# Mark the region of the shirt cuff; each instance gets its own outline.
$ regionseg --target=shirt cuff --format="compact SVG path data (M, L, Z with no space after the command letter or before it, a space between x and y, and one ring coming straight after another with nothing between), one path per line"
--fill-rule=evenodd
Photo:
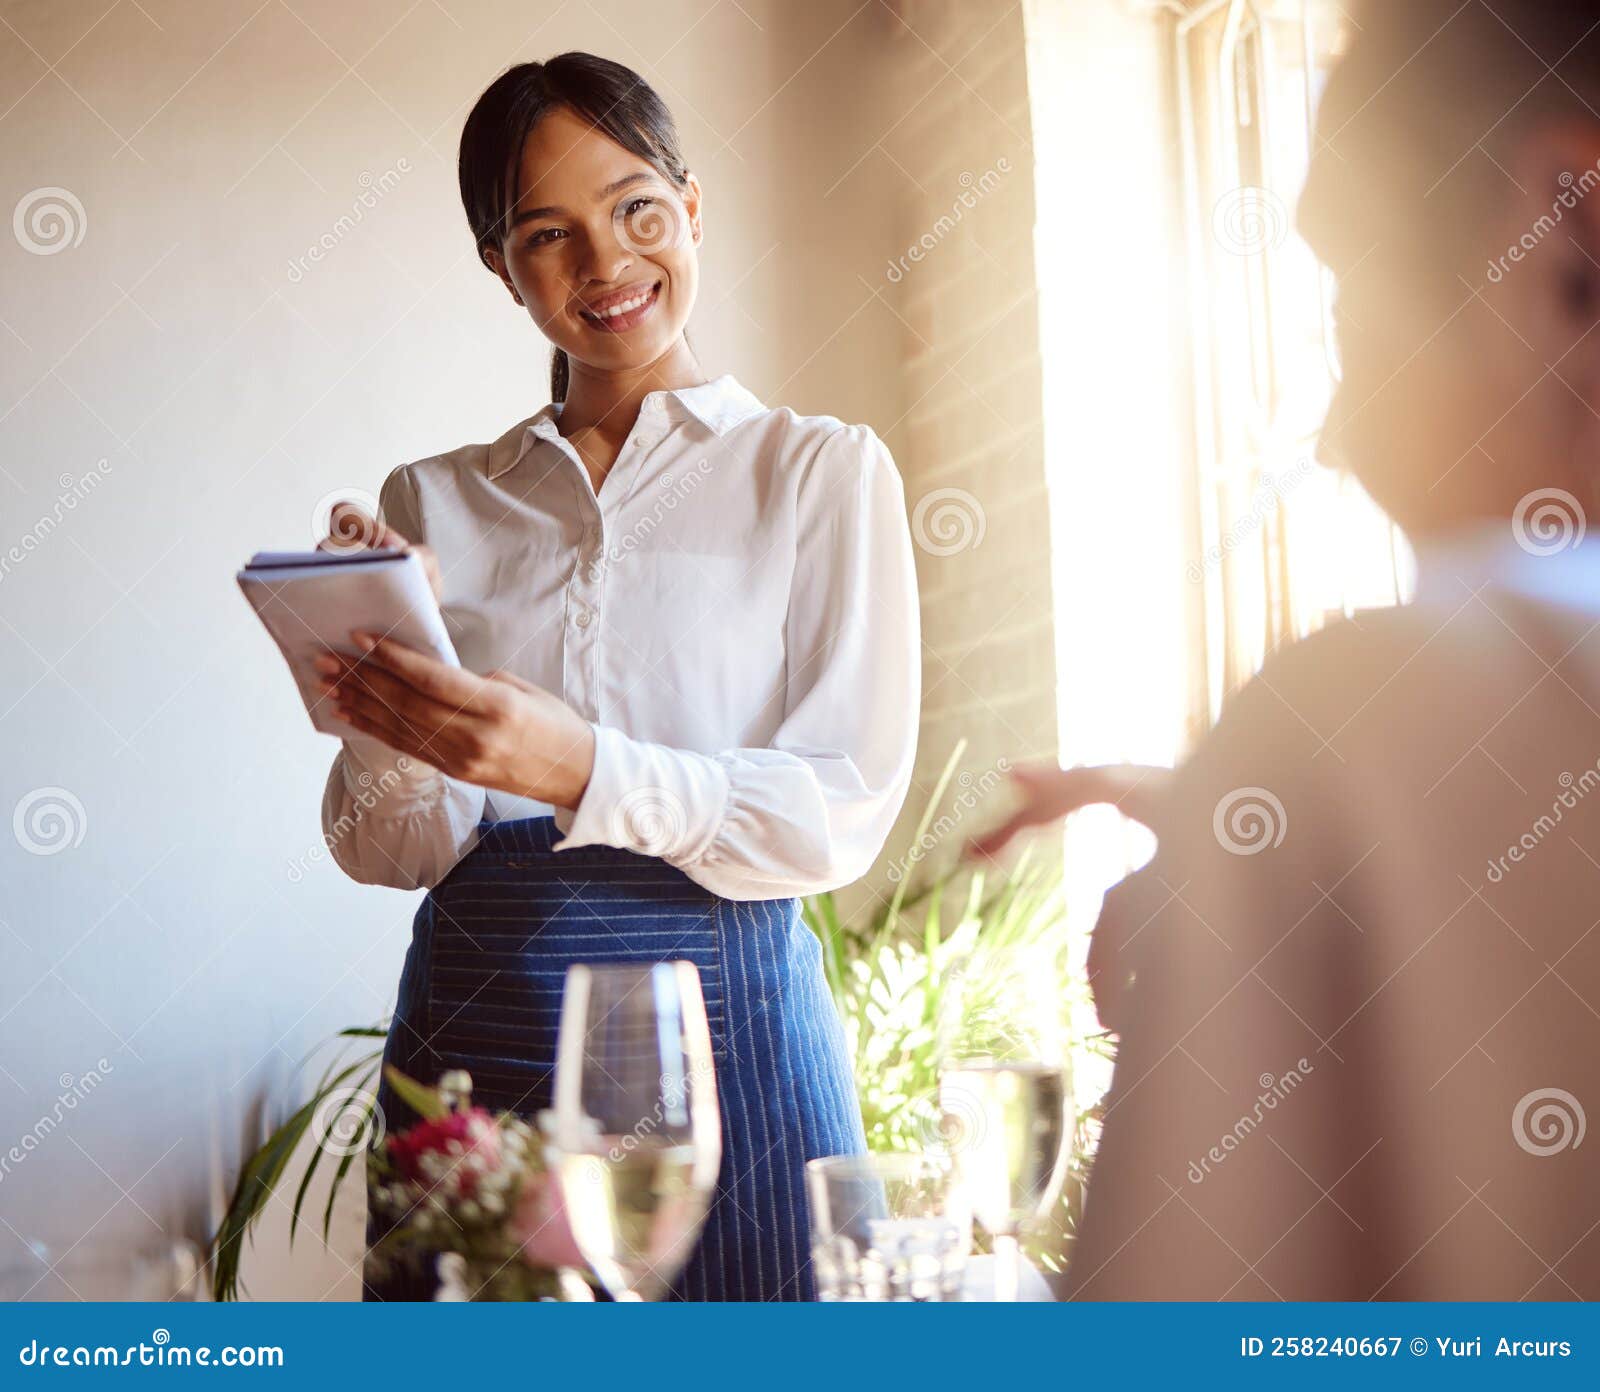
M701 754L634 739L613 728L594 723L595 747L593 772L564 838L553 847L557 852L589 845L610 846L680 864L698 860L711 844L725 814L731 788L727 772L716 760Z
M422 805L436 801L446 789L446 776L423 761L397 751L378 740L367 737L347 737L344 741L343 773L347 790L368 812L379 817L405 815Z

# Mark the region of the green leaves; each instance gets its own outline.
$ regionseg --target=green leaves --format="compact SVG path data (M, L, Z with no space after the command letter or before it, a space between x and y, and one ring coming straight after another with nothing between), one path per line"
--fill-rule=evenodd
M364 1135L371 1116L370 1089L376 1078L382 1049L366 1054L349 1063L338 1057L329 1065L309 1099L246 1160L211 1248L213 1298L218 1301L238 1300L240 1293L239 1268L244 1242L274 1201L284 1202L277 1192L293 1155L315 1123L321 1132L289 1208L291 1245L310 1183L325 1152L321 1141L330 1133ZM323 1241L328 1239L335 1197L349 1169L355 1149L344 1152L323 1217ZM357 1027L340 1031L338 1038L385 1038L386 1027ZM355 1133L346 1133L341 1118L346 1109L365 1114Z
M385 1079L398 1097L419 1116L427 1120L437 1119L447 1114L448 1109L437 1090L416 1081L392 1066L387 1066L384 1071Z

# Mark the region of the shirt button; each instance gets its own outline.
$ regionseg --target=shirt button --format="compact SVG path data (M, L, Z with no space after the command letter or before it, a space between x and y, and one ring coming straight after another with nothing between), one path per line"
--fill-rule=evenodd
M579 609L576 615L575 621L579 628L587 628L590 624L592 617L591 611L587 609Z

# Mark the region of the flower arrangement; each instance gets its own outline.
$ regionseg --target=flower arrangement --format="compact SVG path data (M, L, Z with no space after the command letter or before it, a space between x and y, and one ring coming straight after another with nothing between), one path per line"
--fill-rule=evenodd
M545 1168L539 1132L514 1113L493 1113L470 1104L470 1078L463 1071L448 1072L431 1088L389 1067L384 1074L397 1097L419 1117L415 1124L372 1148L367 1161L372 1210L381 1233L368 1254L368 1274L379 1281L403 1272L420 1272L438 1283L437 1299L501 1301L593 1298L575 1269L587 1266L571 1237L557 1179Z

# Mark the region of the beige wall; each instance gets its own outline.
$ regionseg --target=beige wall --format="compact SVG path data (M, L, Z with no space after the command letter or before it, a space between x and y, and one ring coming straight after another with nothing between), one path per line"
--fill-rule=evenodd
M47 856L0 838L0 1135L6 1146L56 1111L60 1091L106 1058L110 1071L0 1182L0 1209L10 1229L60 1242L207 1233L218 1188L309 1047L343 1024L377 1020L391 1003L414 897L355 886L313 855L329 744L308 730L285 678L233 589L232 570L255 547L310 544L315 502L336 489L375 490L394 463L496 433L544 403L545 348L474 258L454 190L454 144L468 103L508 63L581 46L633 63L664 90L708 196L703 297L690 332L708 369L734 371L768 400L872 423L904 450L930 410L905 419L901 320L879 292L885 264L903 237L893 202L904 177L871 144L892 122L887 13L879 5L652 0L536 6L492 0L311 3L307 0L0 0L0 166L7 209L42 188L66 188L84 209L83 240L47 256L0 237L0 552L29 538L25 557L0 576L0 814L39 789L61 789L82 842ZM254 1266L258 1294L349 1295L350 1223L336 1257L303 1240L290 1275L275 1236ZM326 236L325 256L293 266ZM18 1238L0 1229L0 1264Z

